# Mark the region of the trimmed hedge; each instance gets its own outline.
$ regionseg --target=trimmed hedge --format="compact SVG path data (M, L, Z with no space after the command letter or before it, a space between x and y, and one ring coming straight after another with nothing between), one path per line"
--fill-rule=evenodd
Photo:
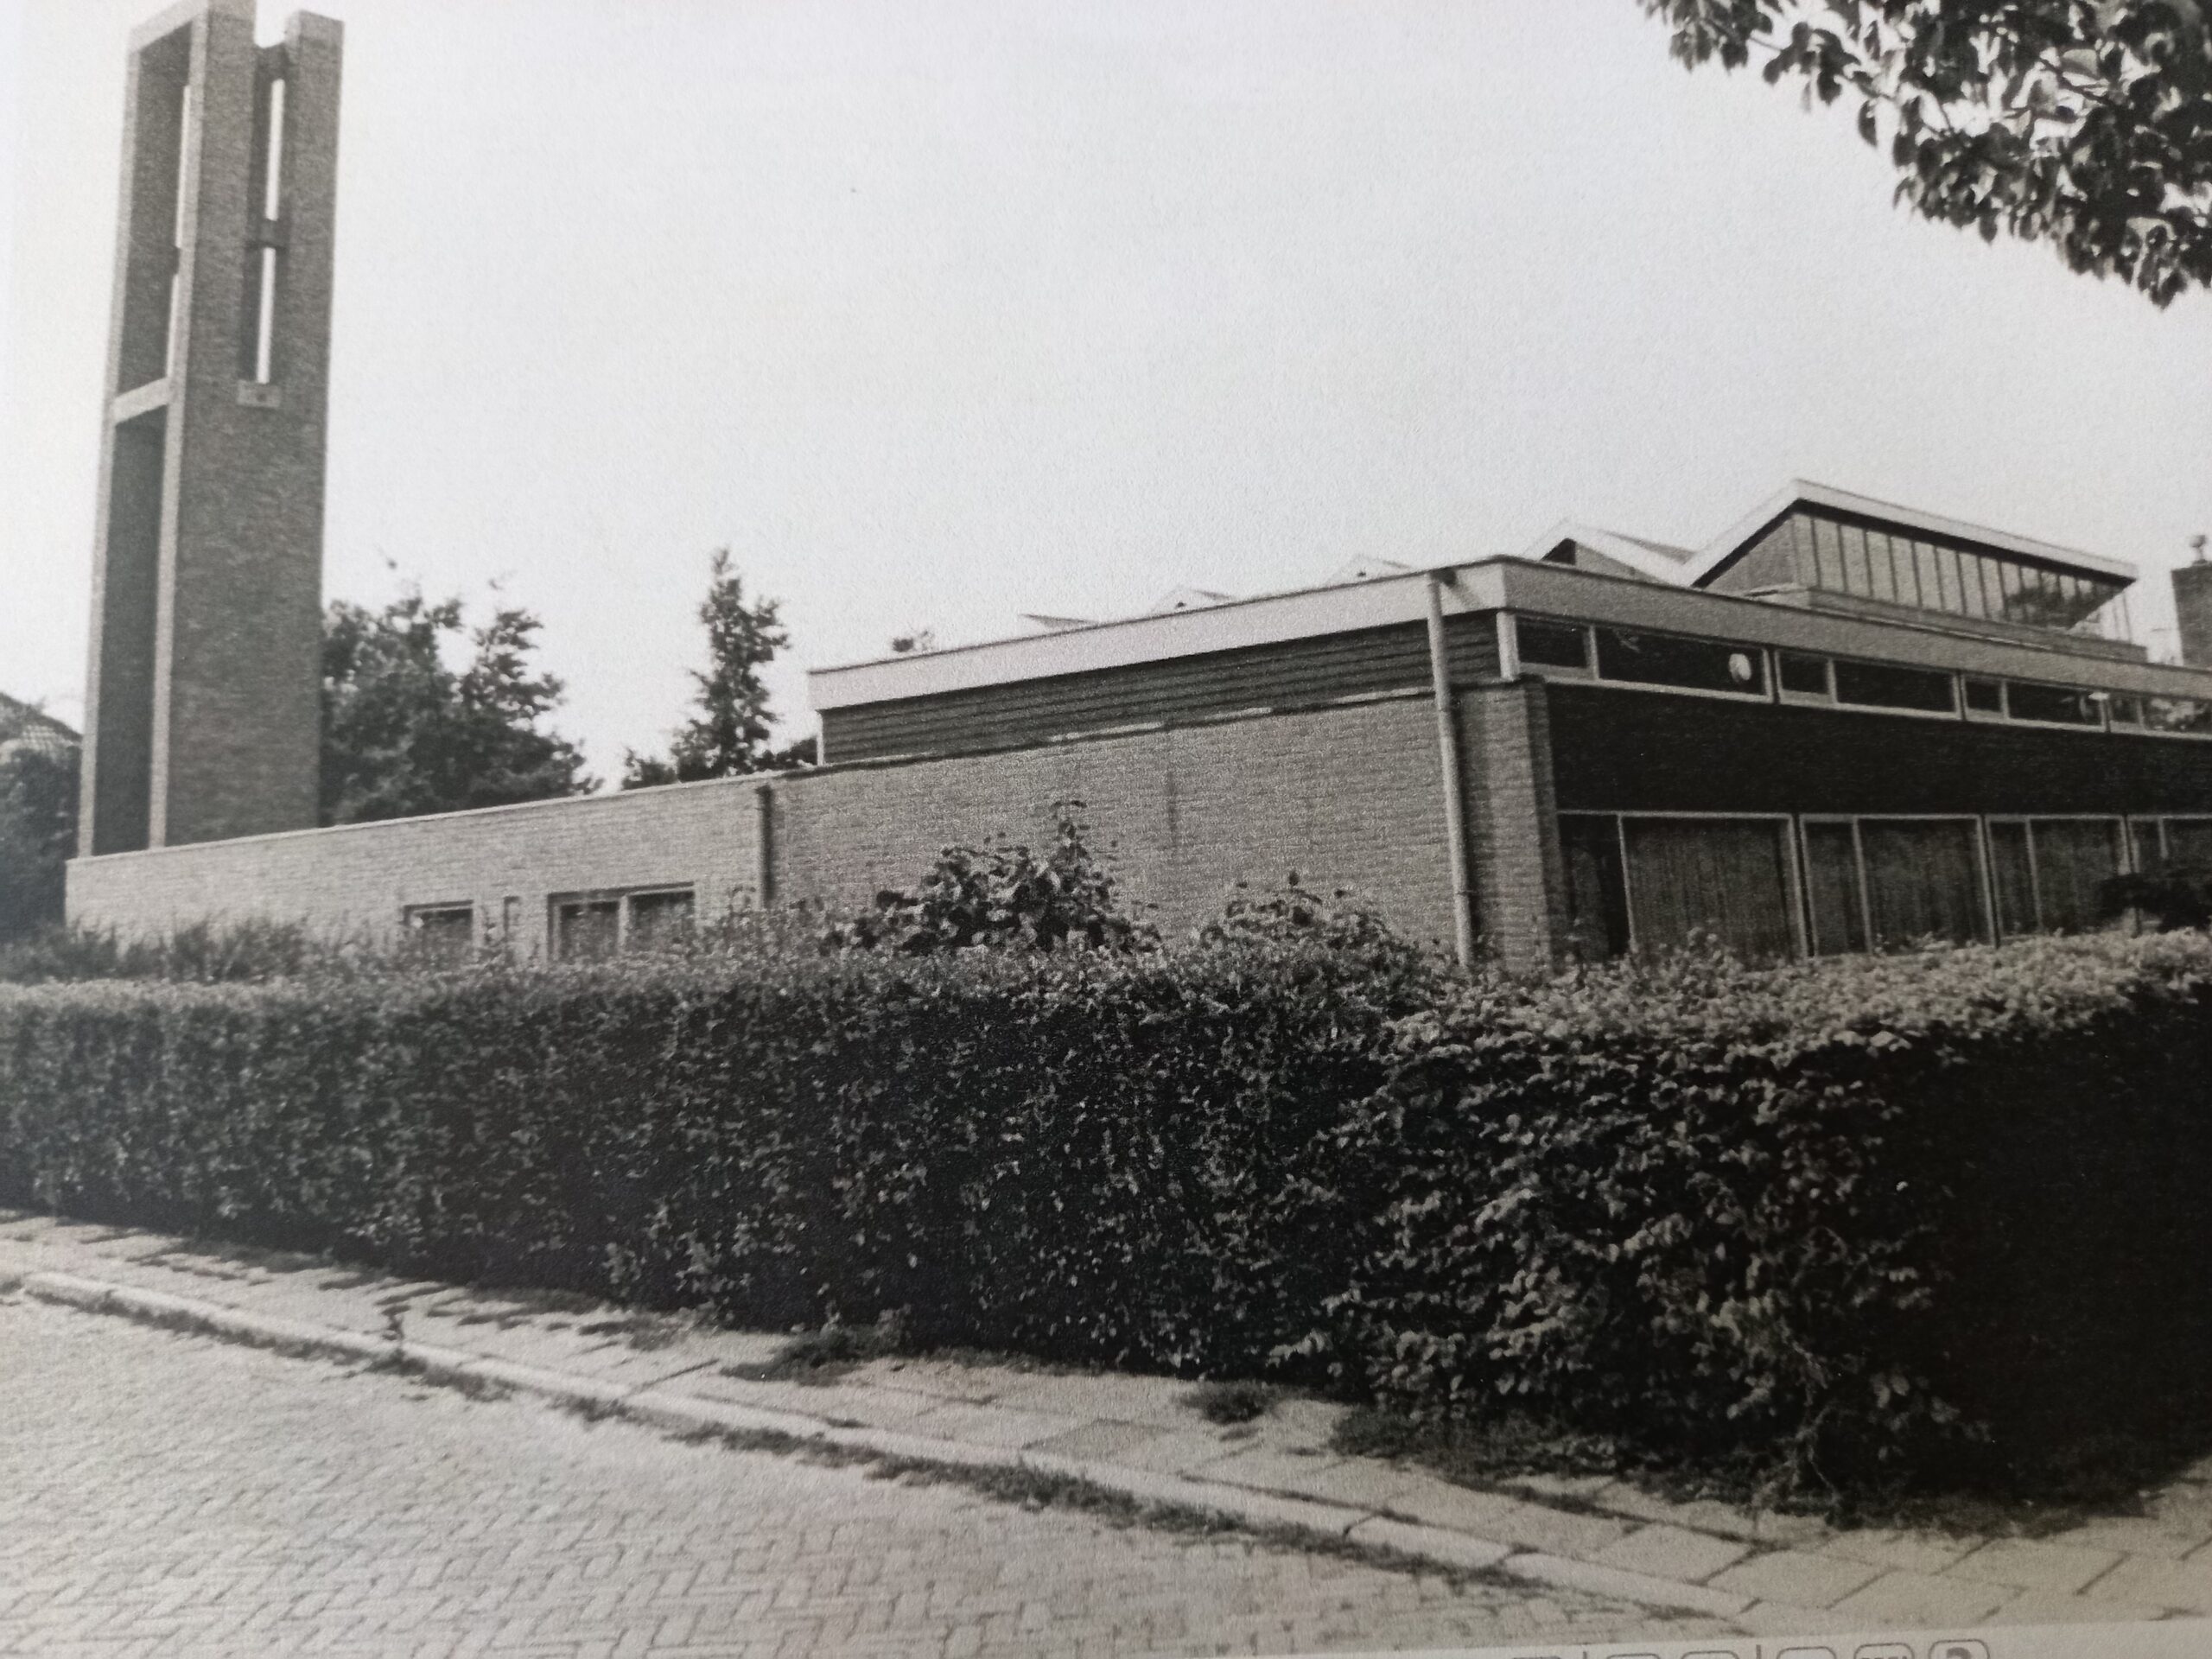
M246 984L92 982L0 988L0 1201L271 1245L332 1250L416 1274L568 1287L779 1326L900 1310L917 1337L1217 1376L1283 1367L1429 1414L1514 1409L1677 1453L1774 1464L1803 1478L1854 1479L1985 1434L2022 1437L2116 1397L2159 1403L2201 1396L2212 1333L2201 1283L2212 1235L2212 1145L2202 1082L2212 1054L2212 944L2201 935L2041 941L1752 971L1713 957L1585 971L1542 985L1438 980L1373 937L1286 942L1247 913L1198 945L1163 952L637 961L569 969L343 976Z

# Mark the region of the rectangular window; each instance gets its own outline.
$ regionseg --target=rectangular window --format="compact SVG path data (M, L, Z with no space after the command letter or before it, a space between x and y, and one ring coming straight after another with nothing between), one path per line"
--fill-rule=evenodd
M1936 559L1942 610L1955 614L1963 613L1965 605L1961 572L1960 555L1956 549L1938 546L1935 550Z
M2024 620L2023 574L2019 567L2007 562L1988 561L1988 567L1997 575L2000 599L1994 613L2007 620L2019 621Z
M1846 588L1851 594L1863 597L1872 597L1872 588L1866 532L1862 527L1853 525L1841 526Z
M407 943L411 953L430 960L448 963L467 961L475 951L475 913L472 903L410 906L404 913Z
M1560 820L1568 913L1568 934L1572 950L1584 961L1605 960L1623 955L1630 949L1629 919L1618 819L1611 816L1562 814Z
M1524 667L1551 667L1587 671L1586 632L1581 626L1516 617L1515 628L1519 657Z
M2144 724L2143 699L2132 695L2113 694L2107 699L2107 708L2111 724L2138 728Z
M1840 702L1875 707L1948 713L1955 713L1952 676L1938 671L1840 659L1834 664L1836 699Z
M1668 635L1648 634L1602 627L1594 630L1598 670L1601 677L1611 680L1747 695L1764 696L1764 652L1756 648Z
M1899 598L1895 584L1891 539L1886 533L1878 531L1864 531L1866 539L1871 593L1878 600L1894 601Z
M1828 658L1790 652L1777 652L1777 673L1780 688L1785 694L1827 699L1830 696Z
M1819 587L1832 591L1845 591L1846 585L1841 548L1840 526L1823 518L1814 518L1809 521L1813 536Z
M1959 555L1964 613L1971 618L1984 619L1993 614L1989 601L1989 588L1985 581L1987 563L1978 555L1962 551Z
M565 961L601 960L613 956L620 944L620 902L619 897L609 896L555 900L553 906L553 956Z
M1626 818L1623 824L1627 849L1627 883L1638 950L1655 950L1687 944L1693 933L1710 934L1747 961L1769 961L1790 956L1794 951L1785 826L1776 820Z
M1967 942L1986 938L1974 823L1969 820L1885 820L1868 818L1859 822L1873 944L1880 950L1931 938L1954 942Z
M2086 693L2074 689L2014 681L2007 683L2007 710L2013 720L2098 728L2103 722L2095 700Z
M2145 724L2152 731L2212 734L2212 702L2189 697L2151 696L2145 700Z
M683 888L637 893L628 896L630 912L626 939L628 948L649 950L664 948L690 935L695 918L695 898L692 889Z
M1936 549L1933 544L1916 541L1912 543L1916 570L1916 584L1920 605L1926 609L1947 611L1955 608L1945 595Z
M2011 938L2037 931L2038 924L2032 861L2026 823L2016 821L1992 821L1988 826L1992 886L1996 900L1998 929L2001 937Z
M2169 819L2164 822L2165 862L2168 867L2200 872L2212 872L2212 819Z
M2082 931L2095 929L2109 920L2101 900L2102 885L2121 873L2120 825L2119 820L2037 819L2031 824L2042 927L2050 931Z
M1806 878L1810 922L1810 950L1817 956L1862 951L1866 949L1865 914L1857 840L1851 823L1808 822L1804 827Z
M1965 708L1971 713L2001 717L2004 712L2004 694L2002 683L1993 680L1968 677L1963 681Z

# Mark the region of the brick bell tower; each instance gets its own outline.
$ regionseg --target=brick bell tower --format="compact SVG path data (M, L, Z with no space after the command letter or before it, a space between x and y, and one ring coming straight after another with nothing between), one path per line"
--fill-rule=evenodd
M294 15L280 45L256 45L254 0L187 0L136 30L130 42L93 583L79 853L108 854L313 826L318 795L321 526L341 25L323 16Z

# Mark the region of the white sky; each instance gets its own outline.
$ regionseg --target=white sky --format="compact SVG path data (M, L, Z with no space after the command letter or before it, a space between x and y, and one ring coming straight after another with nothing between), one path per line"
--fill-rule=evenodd
M727 543L751 585L784 600L794 646L772 683L794 731L807 729L801 669L880 654L893 632L931 625L944 644L1014 632L1016 612L1125 614L1182 582L1244 593L1306 583L1357 554L1419 562L1519 548L1562 516L1697 544L1796 474L2143 563L2138 626L2166 619L2162 572L2212 520L2212 298L2158 311L2122 287L2071 276L2046 249L1980 241L1892 209L1887 159L1859 143L1844 110L1813 113L1751 75L1686 74L1633 0L1223 3L741 0L325 0L347 22L325 591L375 601L404 573L481 604L490 581L544 618L544 658L571 686L561 721L606 776L682 715L709 550ZM0 685L79 716L126 35L155 0L0 0Z

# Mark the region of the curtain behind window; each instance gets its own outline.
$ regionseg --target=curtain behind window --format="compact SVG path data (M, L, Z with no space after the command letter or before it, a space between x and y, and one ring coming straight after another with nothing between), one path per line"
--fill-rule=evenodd
M1876 948L1888 948L1930 936L1959 943L1985 938L1974 825L1967 821L1885 821L1868 819L1859 824L1866 874L1868 904Z
M1638 949L1650 950L1683 944L1694 929L1711 932L1748 961L1770 960L1792 955L1796 941L1789 920L1784 825L1770 821L1629 818L1624 823L1629 861L1629 887Z

